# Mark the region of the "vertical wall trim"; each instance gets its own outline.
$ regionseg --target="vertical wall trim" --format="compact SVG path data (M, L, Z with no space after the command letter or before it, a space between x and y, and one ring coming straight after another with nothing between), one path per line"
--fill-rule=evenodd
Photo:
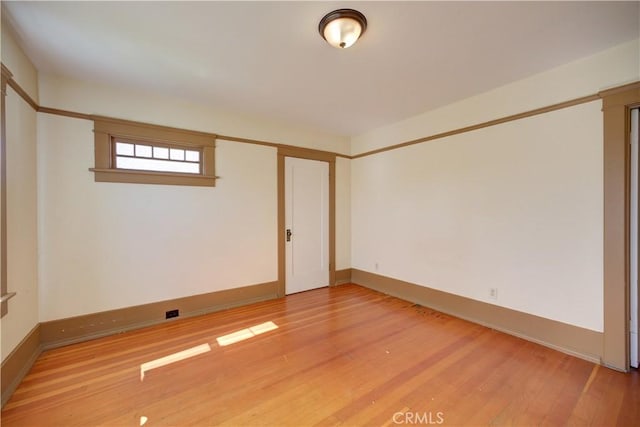
M336 220L336 201L335 203L336 195L336 166L335 155L332 161L329 161L329 241L329 285L333 287L336 283L336 257L335 253L336 249L336 226L335 228Z
M0 295L4 296L8 294L7 255L7 166L6 157L7 153L6 148L6 94L7 82L12 76L9 70L3 65L1 67L0 124L0 216ZM4 317L8 312L8 301L4 300L0 305L0 317Z
M612 368L623 371L629 371L629 206L630 146L629 142L630 120L630 111L633 106L640 105L640 82L600 93L603 100L604 146L604 245L603 274L604 292L603 299L604 319L603 364Z
M286 294L285 279L286 273L285 232L285 156L279 152L277 156L277 219L278 223L277 230L278 235L277 240L278 245L277 252L278 273L277 288L277 297L284 297Z

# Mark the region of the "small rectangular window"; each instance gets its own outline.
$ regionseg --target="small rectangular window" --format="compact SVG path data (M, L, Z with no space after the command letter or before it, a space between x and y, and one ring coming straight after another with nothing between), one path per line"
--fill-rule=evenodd
M95 174L95 180L99 182L118 182L210 186L215 186L214 163L215 135L121 120L104 118L94 121L95 145L95 161L96 167L91 169Z
M201 172L200 152L190 150L186 153L192 153L185 158L185 150L181 148L174 148L127 142L115 139L115 157L114 161L116 169L122 169L148 171L200 174ZM168 155L169 151L171 153L170 160Z

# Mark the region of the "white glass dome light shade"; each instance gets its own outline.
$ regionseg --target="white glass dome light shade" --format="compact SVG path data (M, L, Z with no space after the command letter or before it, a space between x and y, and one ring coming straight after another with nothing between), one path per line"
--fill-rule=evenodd
M351 18L340 18L332 21L327 24L324 30L324 38L328 43L337 48L347 48L353 45L358 39L362 31L359 22Z
M324 16L320 22L319 27L319 31L323 38L331 45L337 48L347 48L353 45L366 30L367 22L365 17L360 12L350 9L339 9Z

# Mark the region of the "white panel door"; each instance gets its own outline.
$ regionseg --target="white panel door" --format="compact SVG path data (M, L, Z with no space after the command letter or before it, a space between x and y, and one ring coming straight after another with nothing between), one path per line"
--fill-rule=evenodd
M297 158L285 157L285 214L286 292L288 294L304 291L329 285L329 220L329 164L324 162Z

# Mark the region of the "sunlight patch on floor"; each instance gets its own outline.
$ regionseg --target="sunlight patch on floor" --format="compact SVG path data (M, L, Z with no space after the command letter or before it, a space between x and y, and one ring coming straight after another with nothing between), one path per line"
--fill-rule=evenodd
M211 349L210 344L203 344L173 354L144 363L140 365L140 380L143 381L146 372L153 369L164 366L196 356L210 351Z
M217 341L220 346L225 346L239 342L270 331L277 329L278 327L274 322L270 321L248 328L244 329L216 338Z

